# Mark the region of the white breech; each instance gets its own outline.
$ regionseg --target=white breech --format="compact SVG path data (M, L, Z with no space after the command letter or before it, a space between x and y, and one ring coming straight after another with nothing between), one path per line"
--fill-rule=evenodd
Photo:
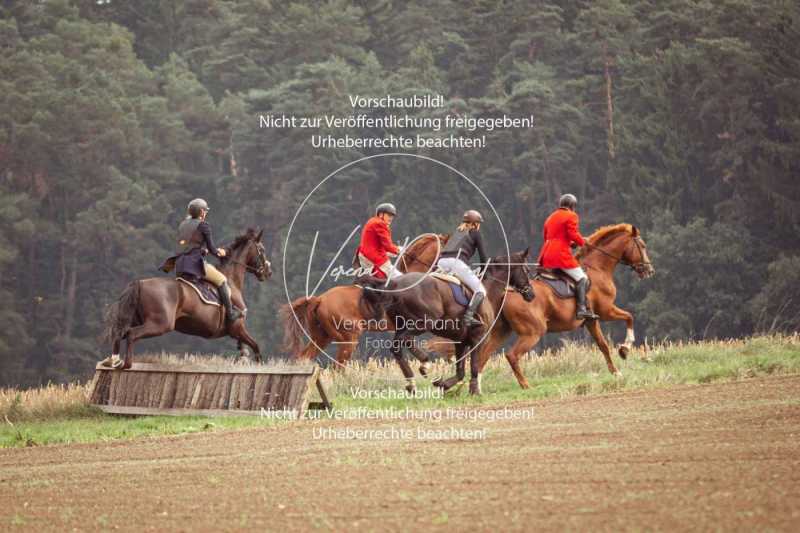
M587 277L587 276L583 269L579 266L577 267L568 269L562 268L561 270L573 279L576 283Z
M481 281L469 266L465 264L462 260L452 257L440 258L437 264L442 269L451 273L457 277L468 287L475 293L479 292L485 294L486 290Z

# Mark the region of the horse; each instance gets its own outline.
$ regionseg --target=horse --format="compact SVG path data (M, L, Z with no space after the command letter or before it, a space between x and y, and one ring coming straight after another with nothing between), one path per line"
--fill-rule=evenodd
M391 325L369 320L364 315L372 315L361 299L362 288L354 285L344 285L331 288L318 296L300 297L282 306L279 312L284 331L283 351L299 359L312 359L332 343L337 344L336 367L341 369L350 359L360 336L366 331L392 331ZM424 234L413 241L399 256L397 266L402 273L431 271L439 252L449 237L447 234ZM424 376L427 372L428 355L415 347L411 351L421 363L420 371Z
M361 298L365 307L372 310L372 319L382 319L385 315L396 328L391 350L406 379L408 392L414 392L414 375L403 355L403 348L413 345L413 338L423 333L430 332L453 341L456 348L456 375L447 379L435 380L434 385L446 391L463 382L465 375L465 359L470 355L471 367L470 394L480 394L480 364L478 346L488 334L496 315L502 305L509 285L518 292L524 301L531 301L534 297L530 284L527 262L528 249L511 255L492 258L486 267L483 275L486 297L476 312L481 324L466 328L460 321L465 308L456 301L447 282L424 273L410 273L388 281L370 276L359 278L358 283L364 287Z
M621 372L615 368L610 355L610 350L596 319L576 320L576 302L574 298L566 299L558 298L547 284L539 280L530 281L537 298L528 303L518 296L510 293L503 308L501 318L497 321L481 351L480 364L481 370L491 354L502 344L512 331L518 335L518 339L506 357L521 387L526 389L530 385L519 367L519 358L533 348L545 332L561 332L574 330L584 324L603 354L609 371L614 375L621 376ZM647 254L646 245L638 229L631 224L617 224L600 228L586 239L586 244L575 254L591 281L587 298L591 309L604 321L625 320L627 327L626 337L618 352L620 357L625 360L635 340L633 315L615 305L616 289L613 278L614 269L620 263L629 267L642 279L652 276L655 272Z
M134 280L123 291L118 301L109 308L106 317L105 339L113 344L112 354L119 354L122 339L126 340L126 352L122 369L129 369L133 362L133 344L140 339L159 336L172 331L208 338L219 338L227 335L238 341L239 357L247 356L245 344L255 352L255 360L261 362L260 348L245 327L246 307L242 292L245 274L252 273L261 283L272 276L271 263L267 258L262 241L263 230L257 232L251 228L234 240L232 244L223 247L229 252L221 261L220 271L228 278L232 303L244 311L243 316L231 324L226 324L223 307L203 303L195 290L177 279L160 277Z

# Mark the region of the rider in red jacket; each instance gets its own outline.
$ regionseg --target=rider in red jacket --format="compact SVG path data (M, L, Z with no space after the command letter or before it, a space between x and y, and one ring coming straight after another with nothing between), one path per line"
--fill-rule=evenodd
M370 272L375 276L383 279L396 277L402 274L394 268L388 256L400 254L400 248L393 243L390 226L397 213L396 208L391 203L383 203L377 207L375 216L369 219L362 231L361 240L358 249L358 260L363 269Z
M562 270L576 282L577 314L577 319L593 319L598 317L587 307L587 295L589 284L589 279L571 252L571 245L583 246L585 241L579 230L579 218L575 210L577 206L577 198L571 194L564 194L560 200L560 207L547 218L544 225L544 243L539 256L539 265L545 268Z

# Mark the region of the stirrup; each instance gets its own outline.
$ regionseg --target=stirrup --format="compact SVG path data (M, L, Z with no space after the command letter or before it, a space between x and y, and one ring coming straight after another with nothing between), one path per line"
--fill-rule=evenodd
M483 323L479 316L474 314L470 317L462 316L463 325L468 328L471 327L483 324Z
M576 314L576 319L583 320L595 320L600 317L588 308L582 311L578 311Z

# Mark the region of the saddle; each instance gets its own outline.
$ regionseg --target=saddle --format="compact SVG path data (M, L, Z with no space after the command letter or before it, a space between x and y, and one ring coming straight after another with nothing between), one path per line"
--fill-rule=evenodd
M453 275L442 270L432 271L430 275L433 277L448 283L453 295L455 301L460 305L467 307L472 297L472 292L468 287L464 286L460 279Z
M221 306L221 304L217 287L208 281L203 279L199 280L193 276L183 275L176 278L176 279L192 288L195 291L202 302L209 305Z
M537 266L536 271L532 279L543 282L548 285L557 297L567 299L575 297L575 281L565 273L559 269L550 269Z

